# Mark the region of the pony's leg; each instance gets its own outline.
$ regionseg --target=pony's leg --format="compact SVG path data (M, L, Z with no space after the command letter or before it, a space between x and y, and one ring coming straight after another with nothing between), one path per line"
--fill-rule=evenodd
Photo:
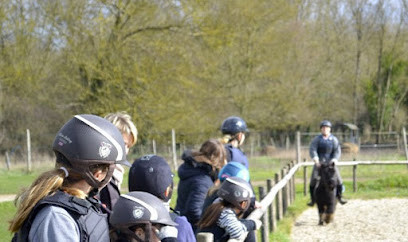
M324 220L325 214L323 213L319 213L319 221L318 225L324 225Z
M330 214L326 214L325 218L325 222L328 224L333 221L334 215L333 213L328 213Z

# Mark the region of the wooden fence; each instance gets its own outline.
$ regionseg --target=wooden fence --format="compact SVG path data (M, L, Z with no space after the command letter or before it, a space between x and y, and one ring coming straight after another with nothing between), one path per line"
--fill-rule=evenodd
M307 177L307 167L313 166L313 162L299 162L292 161L288 165L281 169L280 173L276 173L273 182L270 178L266 182L266 189L267 193L265 193L265 188L262 186L259 187L260 200L261 208L254 210L248 217L248 219L261 219L263 223L261 230L261 235L262 241L269 241L269 233L274 231L276 228L277 221L281 220L286 213L288 208L295 200L296 189L295 188L295 175L303 166L303 179L304 195L307 195L307 189L309 181ZM353 166L353 192L357 191L357 166L362 165L408 165L408 161L343 161L336 164L339 166ZM197 241L212 241L212 234L206 233L202 233L197 236Z
M293 161L281 169L280 173L276 173L273 182L271 178L266 181L267 192L266 194L263 186L259 187L260 200L261 207L253 211L248 217L248 219L261 219L263 223L261 230L261 234L262 242L269 241L269 233L274 231L276 228L277 221L281 220L286 213L289 206L294 202L296 193L295 182L295 173L303 166L303 191L304 195L307 195L308 180L307 177L307 167L314 165L314 162L301 161L301 155L300 132L296 132L296 161ZM406 132L405 127L402 129L403 141L403 145L407 161L342 161L337 163L338 166L353 166L353 192L356 192L357 188L357 169L358 165L390 165L403 164L408 165L408 152L407 145ZM199 233L197 236L197 242L206 242L213 241L213 235L210 233Z
M269 233L275 230L277 222L282 218L282 214L285 215L289 205L293 203L295 199L295 174L303 166L303 173L304 195L307 194L308 181L307 176L307 167L313 166L314 162L303 162L294 164L292 161L290 164L281 170L282 177L273 187L269 188L271 181L267 179L267 188L268 192L265 196L263 192L264 188L263 187L259 187L261 202L262 207L253 211L249 216L248 219L262 219L264 226L261 227L262 241L269 241ZM343 161L336 164L339 166L353 166L353 192L357 191L357 167L360 165L394 165L398 164L403 165L408 165L408 161ZM279 175L275 173L275 180Z

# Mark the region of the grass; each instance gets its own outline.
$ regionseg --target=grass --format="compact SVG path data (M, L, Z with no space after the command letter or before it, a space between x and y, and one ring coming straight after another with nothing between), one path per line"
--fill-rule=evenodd
M348 167L341 167L340 169L346 188L345 197L348 199L375 199L391 197L408 197L408 168L404 165L360 165L357 169L357 192L353 193L353 185L352 178L353 170L352 166ZM296 187L297 191L295 202L289 207L284 218L278 222L276 230L270 234L270 241L290 241L291 230L295 220L307 207L308 196L303 196L303 183L298 183ZM0 168L0 194L14 194L23 187L27 187L41 172L52 168L52 164L37 166L32 173L28 174L24 171L24 167L19 168L12 171L6 171ZM288 159L272 159L269 157L259 157L250 159L250 171L252 184L256 187L260 186L266 186L266 179L274 179L274 174L278 172L287 163ZM12 202L0 203L0 241L10 241L12 236L7 230L8 226L7 222L12 218L16 210ZM128 169L125 169L124 182L121 189L123 193L127 192ZM174 208L177 196L177 190L175 189L171 204ZM297 180L303 180L303 173L301 169L296 175ZM179 183L177 173L175 179L175 184ZM308 168L308 178L312 169ZM390 160L388 157L382 157L386 160ZM254 189L258 192L257 188Z
M4 203L0 203L0 241L11 241L12 235L8 230L9 223L8 222L14 215L16 211L16 209L13 203L14 202L2 202Z

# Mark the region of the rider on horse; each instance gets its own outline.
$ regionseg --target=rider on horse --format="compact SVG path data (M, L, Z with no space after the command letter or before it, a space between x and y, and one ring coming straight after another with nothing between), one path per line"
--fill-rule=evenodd
M320 123L321 134L315 137L311 143L309 152L312 159L315 162L310 183L310 192L311 200L308 204L308 206L313 206L316 200L314 193L315 188L318 176L318 170L320 167L322 162L333 162L336 164L341 154L341 150L340 145L338 140L335 136L331 134L331 128L332 126L330 121L325 120ZM335 166L337 179L337 193L336 195L339 201L342 205L348 202L342 198L342 192L343 186L341 177L339 172L337 166Z

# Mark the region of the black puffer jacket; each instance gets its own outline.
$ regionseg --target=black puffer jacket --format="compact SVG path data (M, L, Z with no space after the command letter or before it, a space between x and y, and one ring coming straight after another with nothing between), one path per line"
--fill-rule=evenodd
M198 222L201 216L203 204L207 194L208 189L212 186L217 176L217 175L209 164L198 162L191 156L191 151L186 151L182 156L184 163L178 168L178 173L180 180L178 187L178 196L175 210L180 212L181 216L186 216L193 228L194 232L196 232Z

